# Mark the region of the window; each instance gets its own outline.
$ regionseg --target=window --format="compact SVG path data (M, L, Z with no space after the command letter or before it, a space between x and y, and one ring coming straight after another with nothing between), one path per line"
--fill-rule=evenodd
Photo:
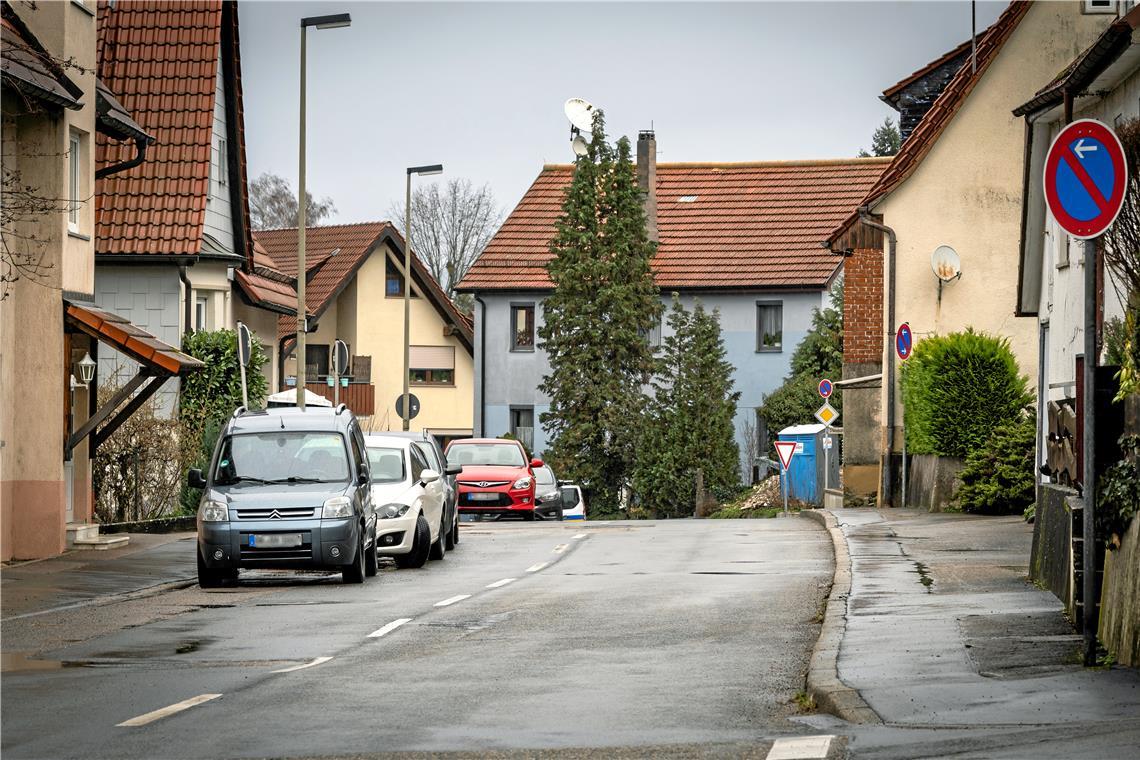
M276 431L268 433L234 435L224 440L214 478L215 485L238 485L245 481L255 483L259 480L286 481L290 478L310 478L319 482L346 482L349 478L349 462L343 439L336 433Z
M402 265L398 265L390 256L386 261L386 296L391 297L402 297L404 293L403 287L404 283L404 279L401 273ZM414 287L411 296L413 298L417 297Z
M414 384L423 385L454 385L454 369L455 363L453 346L411 346L409 354L410 363L409 367L409 381Z
M419 481L423 470L428 468L427 462L422 453L416 447L412 446L409 450L411 462L412 481Z
M227 185L228 173L228 165L227 142L223 137L218 144L218 162L217 175L218 183L223 186Z
M306 344L306 381L311 382L326 378L329 374L329 348L327 344Z
M1084 0L1082 8L1082 13L1087 14L1117 14L1117 0Z
M521 467L526 465L522 450L517 442L504 441L487 443L454 443L450 445L447 454L448 464L461 465Z
M659 317L653 326L648 330L639 330L640 334L647 342L650 347L655 348L660 347L662 343L662 321Z
M511 304L511 351L533 351L535 347L535 305L531 304Z
M757 302L757 352L782 352L782 302L762 302Z
M68 218L68 231L73 232L79 232L79 215L81 203L80 192L80 177L81 137L76 133L71 133L69 142L68 163L68 191L69 195Z
M510 410L510 434L523 445L527 452L533 452L534 414L533 407L515 407Z
M403 450L389 447L367 447L367 454L373 483L398 483L405 481L405 462Z
M204 331L208 329L208 305L209 301L207 296L200 296L195 299L195 322L194 329L198 331Z
M426 443L413 442L412 446L418 449L430 468L439 472L442 477L444 468L438 460L437 454L432 446Z

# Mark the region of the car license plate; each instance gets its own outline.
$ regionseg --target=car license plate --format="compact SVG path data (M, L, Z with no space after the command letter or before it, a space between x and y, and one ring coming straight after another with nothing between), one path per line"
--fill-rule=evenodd
M249 546L255 548L293 548L302 546L302 538L301 534L251 534L249 537Z
M468 498L472 501L497 501L499 497L499 493L471 493Z

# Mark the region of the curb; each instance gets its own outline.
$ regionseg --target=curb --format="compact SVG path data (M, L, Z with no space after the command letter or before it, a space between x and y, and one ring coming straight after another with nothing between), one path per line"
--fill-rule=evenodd
M7 623L18 620L93 606L99 606L147 598L169 592L183 589L198 585L197 577L172 580L130 591L103 596L46 609L17 614L0 619L0 623Z
M820 709L854 724L882 724L882 719L865 701L857 690L845 684L838 674L838 657L846 627L847 602L851 589L851 561L846 539L839 527L835 517L829 510L804 510L799 513L821 524L831 535L835 559L834 576L819 637L811 655L805 686Z

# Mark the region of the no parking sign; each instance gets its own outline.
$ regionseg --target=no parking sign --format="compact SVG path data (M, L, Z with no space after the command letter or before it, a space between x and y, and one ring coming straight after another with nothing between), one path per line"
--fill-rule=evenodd
M1044 176L1044 190L1048 208L1060 226L1075 239L1087 239L1099 236L1112 224L1122 207L1127 187L1128 172L1121 143L1113 130L1101 122L1089 118L1074 122L1063 129L1054 140L1046 158Z

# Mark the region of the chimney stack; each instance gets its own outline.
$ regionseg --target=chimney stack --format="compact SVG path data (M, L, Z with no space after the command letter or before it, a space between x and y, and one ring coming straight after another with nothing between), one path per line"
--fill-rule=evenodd
M637 147L637 177L639 187L643 194L643 203L646 219L646 228L649 239L655 243L659 242L657 215L656 180L656 147L655 134L653 130L644 130L639 132Z

